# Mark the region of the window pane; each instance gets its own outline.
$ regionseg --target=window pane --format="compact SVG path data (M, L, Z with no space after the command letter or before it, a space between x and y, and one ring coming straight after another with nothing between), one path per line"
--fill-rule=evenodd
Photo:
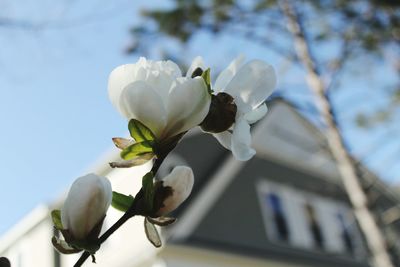
M281 200L276 194L272 193L271 193L267 195L267 200L271 208L273 220L277 234L277 238L284 241L288 241L289 235L289 230L287 225L285 213L284 213L282 205Z
M321 228L317 219L316 216L314 208L310 204L306 203L305 208L306 214L308 219L309 229L312 235L314 242L314 243L318 248L323 249L324 245L324 241L322 233Z

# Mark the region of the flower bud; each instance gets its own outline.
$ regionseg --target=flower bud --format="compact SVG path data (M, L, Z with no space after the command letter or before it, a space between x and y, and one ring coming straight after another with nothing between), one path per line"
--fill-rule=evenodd
M75 180L71 187L64 205L61 210L61 219L64 230L65 228L74 240L85 240L95 227L99 226L103 220L112 200L112 190L110 181L106 178L93 174L89 174Z
M234 102L234 98L227 93L221 92L216 95L212 95L211 105L210 106L209 112L206 117L200 125L202 129L207 132L214 133L219 133L228 130L232 126L235 121L236 111L237 113L237 107Z
M173 169L171 173L159 181L155 194L157 199L161 196L160 203L160 207L156 213L157 216L159 216L167 214L174 210L185 201L190 194L193 187L194 181L194 177L192 169L188 167L182 166L178 166Z

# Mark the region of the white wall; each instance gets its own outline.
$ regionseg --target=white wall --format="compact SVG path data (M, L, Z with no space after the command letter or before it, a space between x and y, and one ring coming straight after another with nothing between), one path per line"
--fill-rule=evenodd
M50 239L51 241L52 231L53 227L49 220L45 220L40 223L33 229L22 236L13 242L13 244L4 251L0 253L0 255L7 257L11 262L13 267L22 267L41 266L45 267L49 266L53 266L53 250Z

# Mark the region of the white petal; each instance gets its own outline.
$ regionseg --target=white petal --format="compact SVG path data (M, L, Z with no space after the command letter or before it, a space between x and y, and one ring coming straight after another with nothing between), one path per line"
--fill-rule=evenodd
M167 101L169 92L171 87L176 79L174 76L169 74L168 72L164 71L152 70L154 71L148 71L146 76L144 80L146 84L153 88L158 94L161 98L165 106L167 105Z
M231 149L234 156L237 160L244 161L248 160L255 155L256 151L251 147L251 139L250 126L247 122L243 117L237 118L233 129Z
M260 60L253 60L244 65L236 74L229 83L226 88L225 92L232 95L235 99L235 101L239 109L246 104L253 109L263 103L272 92L276 85L276 77L275 72L272 66ZM248 108L241 108L244 113L249 112Z
M64 228L69 230L74 237L79 240L84 239L97 224L98 224L105 214L111 203L112 199L112 191L111 184L107 178L98 176L94 174L88 174L88 175L78 178L72 185L64 205L61 210L61 219Z
M175 78L182 77L182 73L178 65L174 62L170 60L166 60L168 61L162 61L163 64L162 69L165 71L170 75Z
M252 124L256 122L265 116L268 110L267 105L264 103L255 109L244 115L246 120L249 124Z
M171 187L173 191L173 194L165 199L163 203L165 205L156 213L159 215L167 214L177 208L190 194L193 187L194 181L194 177L192 169L188 167L182 166L176 166L169 175L162 179L164 187Z
M191 77L191 76L195 69L199 67L200 68L203 70L205 70L205 66L202 57L198 56L192 61L191 65L188 70L186 74L186 77Z
M151 87L143 81L136 81L136 82L129 84L123 91L121 95L120 102L121 111L123 115L129 119L135 118L144 124L151 129L158 138L166 124L166 112L163 101L158 93Z
M108 86L108 91L109 97L111 102L117 110L121 112L119 105L120 96L124 88L129 84L133 82L136 78L136 72L138 68L135 64L127 64L118 67L114 69L111 73L109 77Z
M242 64L245 58L243 55L240 55L230 63L230 64L226 69L221 72L217 78L213 89L215 92L219 92L224 91L226 87L231 80L235 75Z
M211 100L211 97L207 91L207 88L204 81L200 76L195 78L183 78L176 80L176 84L171 89L168 99L168 108L167 127L162 135L163 137L172 136L190 129L201 123L208 113Z
M230 132L226 131L223 132L214 134L213 135L219 142L222 146L229 150L231 150L231 146L232 134Z

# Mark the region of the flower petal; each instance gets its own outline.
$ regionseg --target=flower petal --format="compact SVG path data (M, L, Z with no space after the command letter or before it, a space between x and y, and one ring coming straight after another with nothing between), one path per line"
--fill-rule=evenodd
M240 55L230 63L230 65L224 70L220 73L216 80L213 90L216 92L222 92L237 72L239 68L242 64L245 58L243 55Z
M239 69L239 70L226 87L225 92L232 95L234 97L239 109L246 113L263 103L272 92L276 85L276 77L275 72L272 66L260 60L254 60L249 62ZM243 105L247 103L247 106Z
M108 91L109 97L111 102L118 111L121 112L119 104L120 96L123 90L126 86L134 81L136 77L136 73L138 68L136 64L127 64L118 67L114 69L111 73L109 77L108 86Z
M158 94L163 102L165 107L167 105L167 101L170 89L176 79L167 72L165 71L152 70L154 71L147 71L147 74L144 80L146 84L153 88Z
M244 116L246 120L249 124L252 124L256 122L265 116L268 110L267 105L264 103L255 109L244 115Z
M126 118L130 119L134 118L138 120L144 124L151 129L155 136L159 137L166 123L166 112L165 107L163 101L158 93L144 81L137 81L132 83L125 87L121 94L120 101L121 112Z
M236 159L242 161L246 161L253 157L256 152L251 146L251 139L250 126L247 122L243 117L236 118L236 121L233 130L231 148L233 154Z
M208 113L211 101L211 97L207 91L207 88L202 77L197 77L195 78L181 78L176 80L176 84L171 89L168 99L168 104L167 108L168 112L167 123L167 127L164 131L163 136L172 136L188 130L196 126L201 123Z
M170 60L166 60L168 61L158 61L158 63L160 66L160 70L167 72L167 74L175 78L182 77L182 73L178 65L174 62Z
M192 61L190 68L189 66L189 68L186 74L186 77L191 77L192 74L196 68L202 68L200 69L205 70L205 65L203 60L202 57L198 56Z
M163 203L164 206L157 212L157 215L163 215L168 213L172 211L178 207L190 194L192 190L194 182L194 177L192 169L188 167L184 166L178 166L173 169L171 173L162 179L163 187L171 187L173 194L165 199Z
M213 135L218 141L222 146L229 150L231 150L231 146L232 134L230 132L226 131L223 132L214 134Z

